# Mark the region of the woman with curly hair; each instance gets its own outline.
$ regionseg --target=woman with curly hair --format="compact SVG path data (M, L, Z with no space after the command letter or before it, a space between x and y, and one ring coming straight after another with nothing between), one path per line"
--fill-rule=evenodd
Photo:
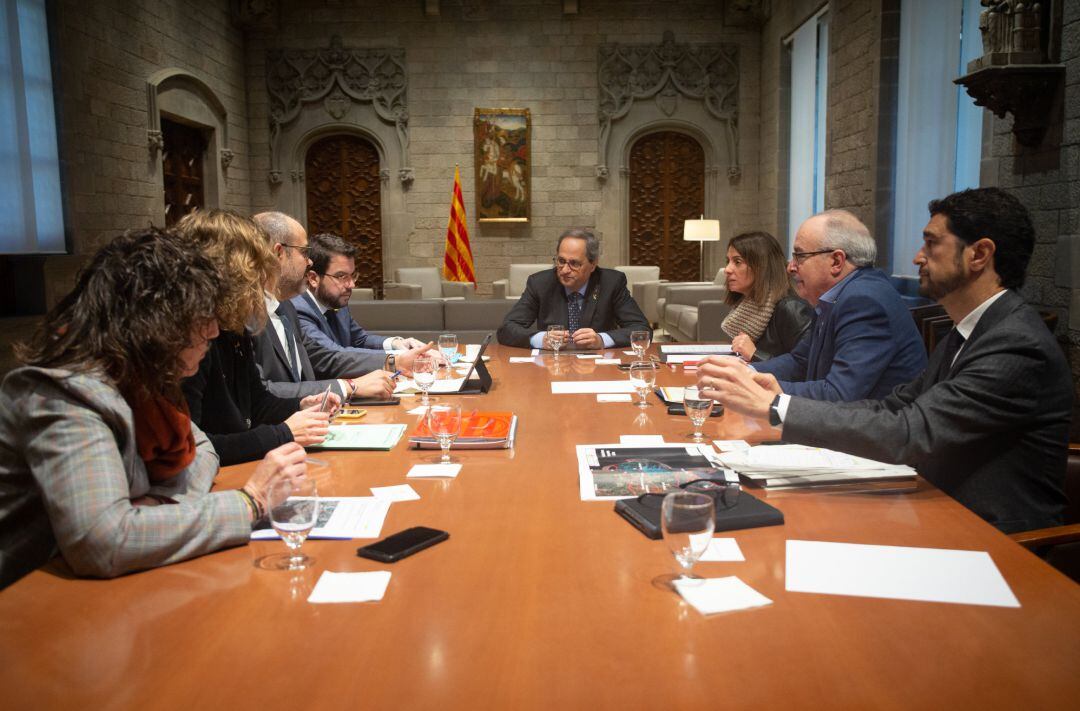
M294 441L305 446L320 443L327 433L330 413L321 411L322 393L302 399L279 397L271 393L262 380L256 364L253 334L266 327L267 317L263 289L277 281L279 265L266 237L254 221L226 210L205 210L188 214L176 226L177 231L211 258L221 272L225 294L216 313L222 332L210 343L208 353L196 373L182 383L193 421L208 434L224 466L258 459L277 446ZM330 392L332 411L340 402L338 395Z
M254 523L266 510L271 485L282 477L297 479L305 475L304 450L294 443L271 451L240 490L208 493L220 463L207 437L190 421L179 381L195 372L218 328L215 316L222 296L220 276L211 260L172 233L150 229L123 235L102 249L82 272L76 286L47 317L34 339L16 350L25 365L9 373L0 387L0 589L47 561L58 552L77 575L107 577L175 562L248 541Z
M764 232L747 232L730 239L727 252L727 264L724 269L728 293L725 301L733 308L721 324L722 330L732 338L732 351L748 362L761 361L789 352L809 328L812 318L812 311L808 304L795 294L786 268L787 262L777 241L771 234Z

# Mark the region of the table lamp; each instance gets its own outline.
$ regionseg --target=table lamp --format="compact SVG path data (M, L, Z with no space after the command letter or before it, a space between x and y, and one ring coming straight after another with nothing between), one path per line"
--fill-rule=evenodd
M703 254L705 241L720 241L719 220L705 220L703 214L699 220L685 220L683 239L687 241L699 241L699 280L704 282L704 261Z

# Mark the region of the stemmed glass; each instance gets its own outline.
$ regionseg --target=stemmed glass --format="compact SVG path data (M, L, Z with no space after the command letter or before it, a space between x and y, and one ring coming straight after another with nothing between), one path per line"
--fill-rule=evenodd
M452 461L449 453L453 441L459 433L461 425L461 410L460 405L437 403L428 408L426 415L428 427L432 435L438 440L442 454L439 463L448 463Z
M636 361L631 364L629 371L630 381L639 395L640 401L636 404L640 408L645 408L649 406L647 399L648 393L654 388L656 380L656 364L651 361Z
M435 359L429 355L425 354L420 354L415 358L413 366L413 380L419 390L420 388L422 395L421 405L425 407L429 406L429 398L428 393L434 384L437 374L437 365Z
M713 408L713 400L702 395L696 386L690 386L683 389L683 397L684 409L692 424L694 429L692 437L695 442L701 442L703 438L702 427L707 420Z
M280 479L271 486L269 515L272 526L288 547L290 552L272 561L271 566L278 569L303 570L313 561L310 557L301 553L301 548L309 533L317 522L319 505L316 482L309 478L296 483L289 479Z
M441 334L438 338L438 346L439 350L445 358L447 363L451 364L457 359L458 351L457 352L458 345L457 336L454 334Z
M558 358L560 348L565 343L567 336L567 331L565 326L561 325L549 325L547 328L547 341L548 345L553 351L556 358Z
M712 537L715 523L715 506L713 498L704 494L681 491L673 491L664 497L661 507L661 525L664 540L682 571L681 579L700 580L699 576L692 575L691 571L694 564L707 548Z
M630 345L638 360L645 360L647 351L651 343L651 332L643 330L641 331L632 331L630 338Z

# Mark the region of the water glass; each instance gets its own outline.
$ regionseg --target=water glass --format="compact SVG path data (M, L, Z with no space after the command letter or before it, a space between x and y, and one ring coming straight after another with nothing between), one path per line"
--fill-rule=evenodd
M629 375L630 381L639 395L640 401L636 404L640 408L649 407L647 399L648 393L655 387L656 379L656 364L651 361L634 361L629 370Z
M318 519L318 497L315 479L307 479L294 483L292 479L283 478L275 482L271 487L269 499L269 516L271 524L289 549L290 553L276 558L272 563L272 567L290 570L303 570L313 561L310 557L301 553L301 547Z
M664 540L679 566L683 579L701 579L690 572L694 564L706 550L712 537L715 524L715 506L713 498L704 494L681 491L677 491L666 494L661 506L661 525Z
M459 433L461 425L461 410L460 405L437 403L430 406L425 415L429 431L438 440L442 454L439 463L448 463L452 461L449 453L452 443Z
M453 364L458 358L458 343L456 334L441 334L438 338L438 348L448 363Z
M567 330L565 325L548 325L546 336L548 345L553 351L557 359L560 349L567 339Z
M630 338L630 345L638 360L645 360L647 351L651 343L651 333L645 329L641 331L632 331Z
M690 386L683 389L683 401L685 411L693 426L693 431L692 435L695 442L701 442L703 438L702 427L707 420L713 408L713 400L702 395L696 386Z
M413 366L413 379L416 386L422 392L422 406L427 406L429 402L428 392L433 386L437 376L438 369L436 361L432 356L425 354L420 354L415 358Z

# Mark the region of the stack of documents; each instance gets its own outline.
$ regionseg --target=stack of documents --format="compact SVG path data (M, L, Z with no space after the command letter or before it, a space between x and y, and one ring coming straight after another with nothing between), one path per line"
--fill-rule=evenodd
M731 468L756 485L771 488L791 487L858 482L910 480L916 476L915 470L905 465L892 465L821 448L798 445L760 445L751 448L721 453L719 457L724 466Z
M474 411L470 413L462 413L460 432L451 445L451 449L506 449L513 446L516 434L517 418L513 412L505 411ZM421 418L409 439L410 446L421 449L440 449L438 440L432 435L424 418Z
M330 425L328 434L322 443L315 445L309 445L307 449L342 450L381 450L388 451L394 447L406 430L406 424L365 424L363 425Z

